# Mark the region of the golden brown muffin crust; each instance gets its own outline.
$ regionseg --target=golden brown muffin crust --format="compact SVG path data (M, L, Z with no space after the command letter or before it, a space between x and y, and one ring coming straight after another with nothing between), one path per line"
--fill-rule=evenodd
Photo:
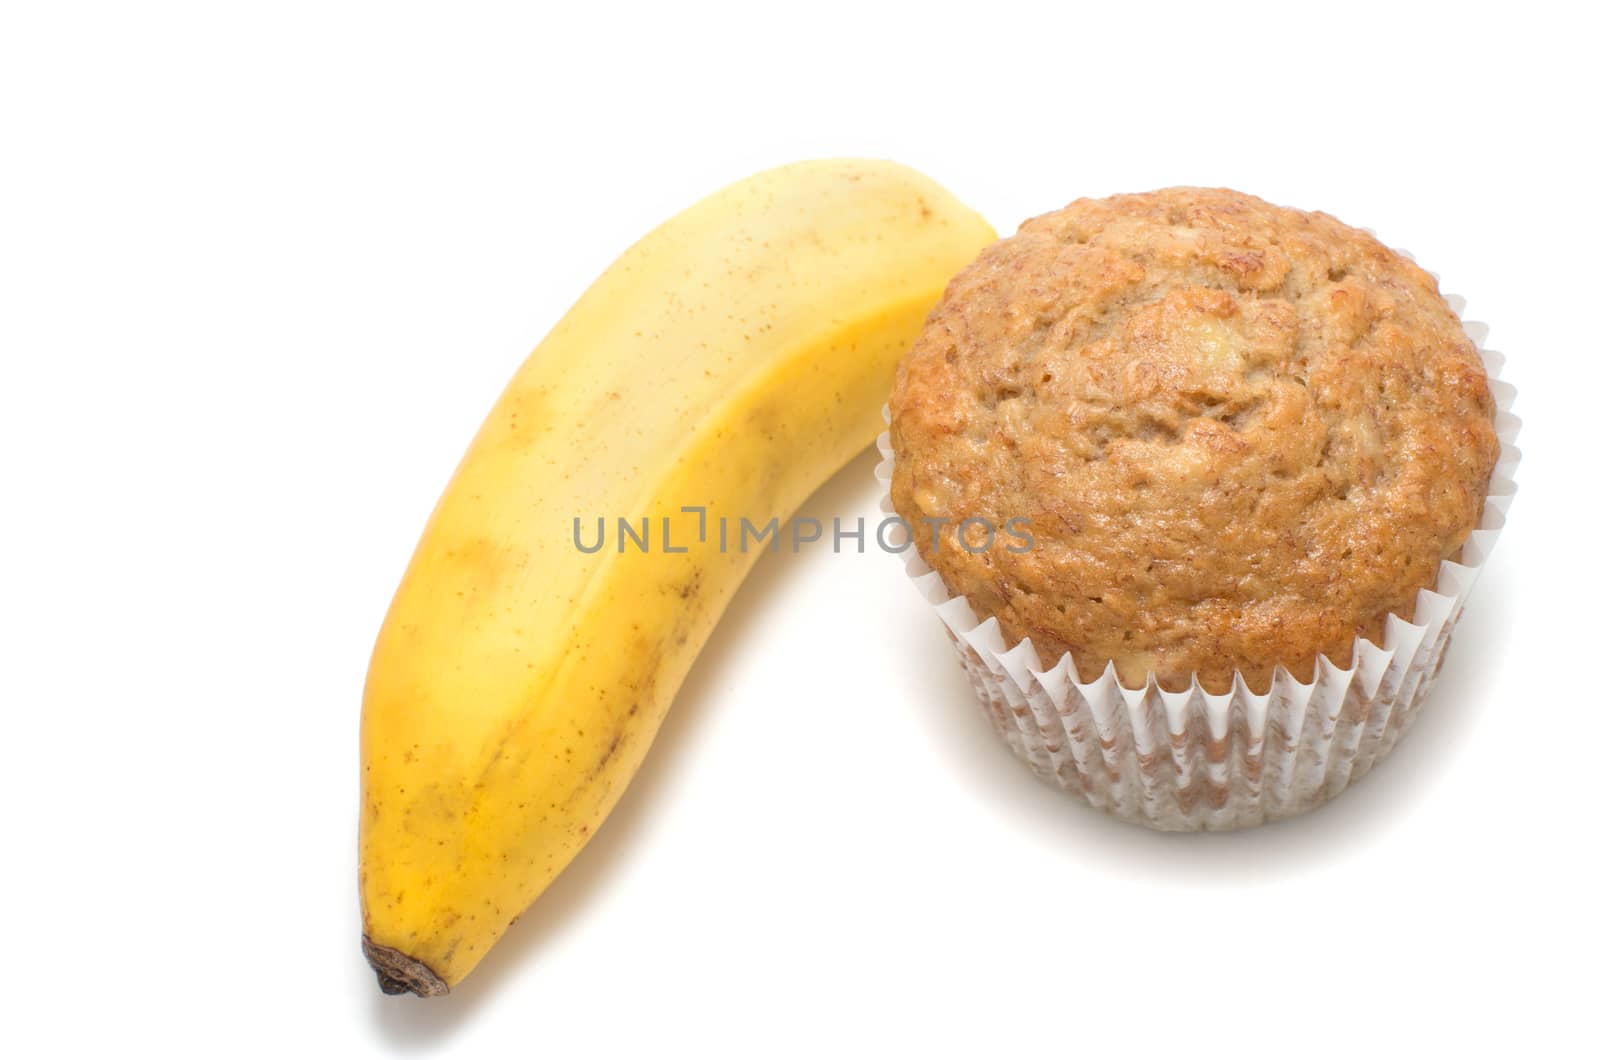
M1318 652L1346 666L1357 634L1382 642L1386 614L1410 618L1415 599L1478 524L1497 452L1493 404L1481 359L1429 274L1366 234L1325 215L1284 208L1229 190L1178 188L1078 202L1025 223L1014 237L993 244L954 279L900 368L891 401L892 499L924 559L982 615L995 615L1010 643L1030 636L1047 667L1070 651L1082 678L1093 678L1113 661L1125 685L1141 685L1150 673L1167 689L1185 688L1194 673L1210 691L1227 691L1236 668L1260 692L1279 663L1308 681ZM957 542L957 523L1027 518L1031 549L1002 531L987 552L969 551ZM936 535L928 518L949 518Z

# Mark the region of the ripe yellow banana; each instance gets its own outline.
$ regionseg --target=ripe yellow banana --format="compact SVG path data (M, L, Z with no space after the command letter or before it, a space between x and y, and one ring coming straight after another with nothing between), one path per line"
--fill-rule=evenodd
M895 365L949 278L995 236L987 224L930 180L901 166L877 161L818 161L771 170L724 189L665 223L623 254L579 300L519 370L481 428L432 514L379 634L365 686L361 732L362 788L359 851L365 951L386 992L447 993L587 842L632 778L690 665L761 548L721 547L718 521L787 519L803 499L874 438ZM601 517L615 530L617 517L652 528L648 551L612 533L598 552L580 550L575 519L591 549Z

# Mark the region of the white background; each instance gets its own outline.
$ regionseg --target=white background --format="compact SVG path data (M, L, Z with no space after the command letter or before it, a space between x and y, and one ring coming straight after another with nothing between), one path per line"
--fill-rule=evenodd
M867 4L603 9L599 6L11 4L0 18L0 433L4 464L0 655L5 823L1 1039L10 1055L603 1055L1378 1054L1404 1046L1567 1056L1595 1049L1597 707L1593 675L1596 216L1594 27L1528 3L1411 15L1401 4L1207 4L875 9ZM1007 232L1072 198L1183 183L1224 184L1374 228L1466 295L1522 393L1522 490L1425 714L1391 759L1324 811L1242 835L1164 836L1106 820L1036 783L987 732L937 624L888 555L763 558L691 675L645 768L599 837L452 997L382 998L359 954L354 854L359 697L368 650L423 520L485 410L520 361L603 266L652 225L731 180L787 160L826 155L886 156L926 170ZM855 460L807 506L824 519L874 513L872 459Z

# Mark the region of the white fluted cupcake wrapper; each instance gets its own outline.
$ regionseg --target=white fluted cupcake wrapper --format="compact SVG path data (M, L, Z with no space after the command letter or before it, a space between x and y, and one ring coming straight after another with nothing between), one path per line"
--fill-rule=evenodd
M945 624L979 699L995 730L1039 777L1116 816L1161 830L1223 830L1249 826L1307 811L1338 794L1385 756L1407 730L1444 657L1455 621L1501 529L1512 498L1520 452L1513 446L1521 421L1509 411L1516 391L1500 379L1503 357L1483 348L1487 327L1469 322L1464 326L1482 355L1498 410L1496 426L1501 448L1481 523L1464 547L1460 562L1443 562L1433 589L1419 592L1412 622L1389 615L1382 646L1360 638L1347 670L1319 655L1313 681L1302 684L1280 665L1267 692L1254 694L1236 671L1231 692L1211 695L1193 681L1186 691L1167 692L1150 678L1142 688L1123 689L1109 665L1099 677L1083 680L1069 654L1046 671L1030 640L1008 645L995 618L980 619L964 597L954 596L911 546L901 553L908 575ZM876 472L886 491L880 506L888 516L895 514L888 493L894 459L887 432L877 442L883 458ZM1465 302L1451 295L1447 300L1459 316Z

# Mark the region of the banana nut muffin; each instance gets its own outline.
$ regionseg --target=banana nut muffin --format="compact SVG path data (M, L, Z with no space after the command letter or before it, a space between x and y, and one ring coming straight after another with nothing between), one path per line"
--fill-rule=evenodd
M1410 618L1416 597L1477 526L1498 452L1494 405L1480 356L1427 273L1370 236L1321 213L1298 212L1229 190L1178 188L1078 202L1026 222L1014 236L993 244L954 279L900 366L891 401L892 501L925 561L982 616L996 616L1009 644L1029 636L1047 667L1071 652L1080 677L1091 680L1112 662L1124 684L1186 688L1194 674L1209 692L1227 692L1236 668L1257 693L1268 687L1277 664L1310 681L1318 652L1346 667L1358 634L1382 644L1386 614ZM967 519L1028 521L1023 535L999 535L990 548Z

